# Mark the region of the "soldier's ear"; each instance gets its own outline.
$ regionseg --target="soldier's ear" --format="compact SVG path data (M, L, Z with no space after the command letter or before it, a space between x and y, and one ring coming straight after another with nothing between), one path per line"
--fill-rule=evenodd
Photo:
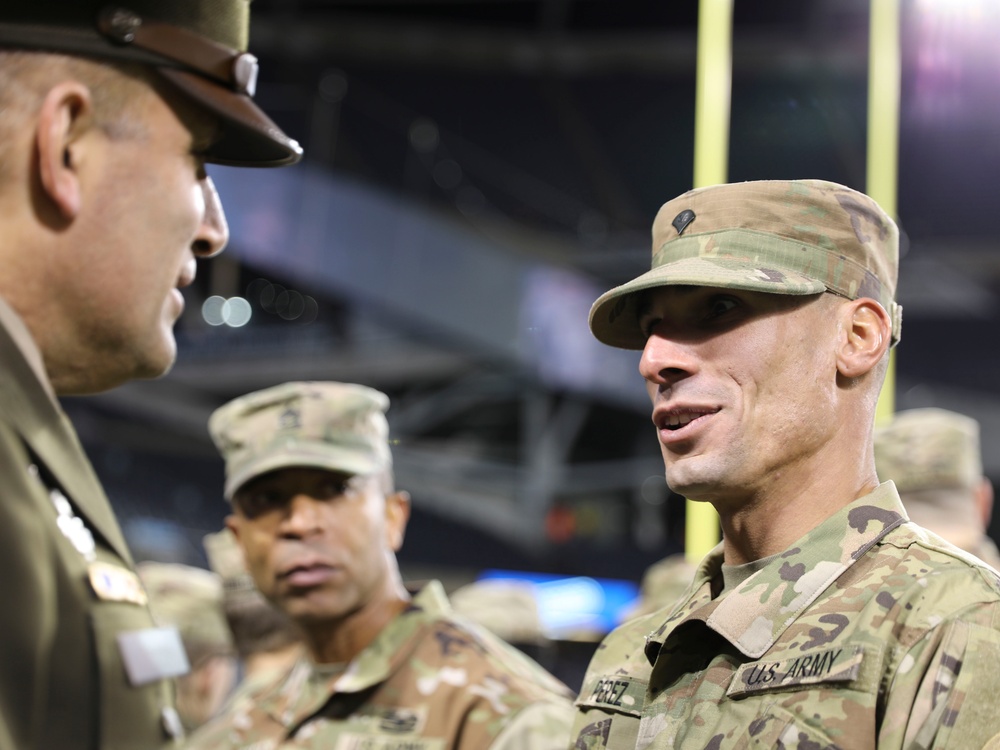
M844 301L838 310L840 329L837 346L836 358L839 375L849 378L854 378L865 374L877 366L890 346L890 318L881 305L869 298L861 298L856 300Z
M982 521L984 529L988 528L991 520L994 500L994 491L992 481L987 477L983 477L974 489L976 506L979 516Z
M71 221L79 214L82 204L82 187L79 173L83 139L92 126L93 105L89 89L82 83L75 81L65 81L52 87L44 98L37 120L36 140L38 175L42 191L63 220Z
M397 491L385 496L386 530L387 544L395 553L401 549L405 535L406 526L409 519L411 506L409 493L402 491Z
M237 515L228 515L224 520L225 525L233 534L238 543L240 540L240 534L241 530L240 519Z

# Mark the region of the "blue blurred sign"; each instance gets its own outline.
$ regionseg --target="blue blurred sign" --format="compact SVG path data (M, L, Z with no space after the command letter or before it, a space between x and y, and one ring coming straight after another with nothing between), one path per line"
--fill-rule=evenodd
M603 636L619 624L636 603L639 593L638 585L632 581L576 576L562 576L550 574L504 570L486 570L481 573L477 580L506 580L532 584L542 625L549 637L559 639L589 639Z

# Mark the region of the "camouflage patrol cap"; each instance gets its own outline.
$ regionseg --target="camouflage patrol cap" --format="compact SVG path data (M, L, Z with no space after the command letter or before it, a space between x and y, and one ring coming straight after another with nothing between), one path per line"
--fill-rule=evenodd
M211 570L218 575L222 583L224 600L262 598L245 565L242 551L232 531L226 528L203 537L203 546Z
M206 152L209 162L242 166L278 166L298 162L303 149L283 132L253 101L257 74L257 59L246 51L249 32L250 0L121 0L121 4L102 0L7 0L0 11L0 49L20 49L81 55L105 59L137 62L153 67L187 98L220 117L221 137Z
M384 413L389 403L388 396L378 391L361 385L332 382L290 382L240 397L217 409L210 418L209 430L216 445L226 462L225 496L230 500L241 486L255 477L280 468L310 467L351 474L372 474L391 467L391 456L388 444L388 426Z
M532 584L520 581L492 580L483 580L467 584L455 590L449 597L453 610L458 614L486 628L505 641L515 644L533 644L547 641L540 614L537 600Z
M921 408L898 412L887 425L875 428L875 459L878 476L882 480L892 480L900 492L929 489L970 488L976 486L983 475L978 422L971 417L939 408Z
M984 531L984 521L977 506L975 491L983 480L983 473L978 422L971 417L939 408L921 408L898 412L887 425L876 427L874 442L875 465L880 481L893 480L910 518L918 524L936 533L960 547L971 551L982 538Z
M603 343L627 349L642 349L646 342L637 322L640 292L659 287L684 285L705 286L790 295L810 295L828 291L849 299L874 298L890 314L893 344L899 341L902 309L894 302L898 267L898 230L892 219L868 196L838 184L816 180L779 180L724 184L692 190L664 204L653 222L652 270L603 294L590 309L591 332Z
M221 580L213 573L197 567L173 563L143 562L138 564L137 570L148 593L151 612L160 626L176 626L193 667L208 656L233 654L232 636L223 611L223 592Z

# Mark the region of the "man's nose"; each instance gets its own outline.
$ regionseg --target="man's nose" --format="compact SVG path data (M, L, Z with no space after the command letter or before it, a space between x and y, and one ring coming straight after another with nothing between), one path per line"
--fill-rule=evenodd
M697 361L692 350L693 343L675 340L668 333L654 331L647 339L639 364L640 375L649 382L658 385L670 385L694 373L697 369Z
M208 258L220 253L228 243L229 237L229 229L221 201L213 182L210 177L206 176L199 182L203 195L204 209L202 221L192 247L194 253L197 257Z
M299 537L308 536L322 528L321 502L306 494L300 493L291 498L287 506L286 514L282 523L282 532L287 535Z

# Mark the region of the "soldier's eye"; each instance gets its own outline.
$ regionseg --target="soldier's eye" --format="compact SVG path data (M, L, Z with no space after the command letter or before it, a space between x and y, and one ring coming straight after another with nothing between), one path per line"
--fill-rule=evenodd
M255 518L271 510L278 508L285 501L280 493L270 490L255 490L247 492L238 493L234 498L239 508L247 518Z
M334 498L346 494L349 490L351 485L348 479L332 479L322 483L318 489L318 496L327 499Z
M647 314L640 317L639 322L640 329L645 337L648 338L652 335L656 327L661 322L662 318L652 315Z
M732 297L726 296L713 297L709 302L707 317L710 319L719 318L737 307L738 301Z

